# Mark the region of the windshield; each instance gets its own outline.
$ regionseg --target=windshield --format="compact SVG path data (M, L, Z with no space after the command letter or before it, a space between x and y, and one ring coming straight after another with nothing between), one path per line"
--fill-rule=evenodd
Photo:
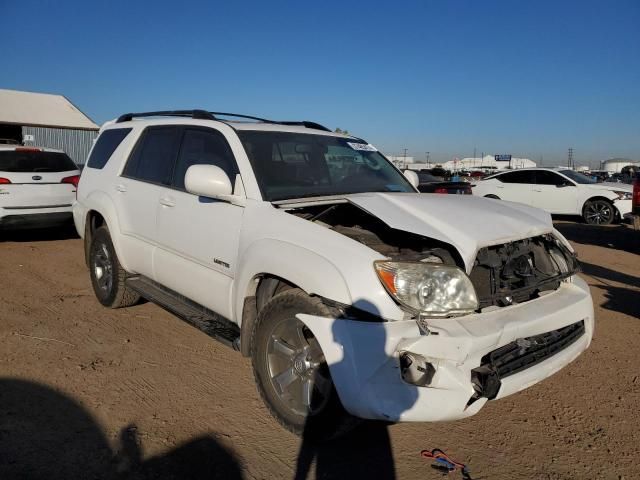
M320 135L279 132L251 131L239 131L238 134L250 160L264 199L268 201L273 201L306 197L336 195L367 192L416 192L408 180L373 147L359 140Z
M579 184L593 184L597 183L597 181L581 173L571 170L560 170L559 172Z
M44 172L62 172L76 170L77 166L66 154L57 152L47 152L36 150L11 150L7 151L0 151L0 171L9 172L23 172L27 173Z

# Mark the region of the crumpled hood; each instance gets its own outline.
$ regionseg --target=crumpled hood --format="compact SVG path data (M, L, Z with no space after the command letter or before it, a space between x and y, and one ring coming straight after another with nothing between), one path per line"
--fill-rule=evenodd
M553 231L551 216L544 211L521 204L477 197L470 195L417 194L410 193L368 193L347 195L346 199L375 216L394 229L403 230L442 241L452 245L457 249L464 260L467 272L471 271L477 252L480 248L535 236Z

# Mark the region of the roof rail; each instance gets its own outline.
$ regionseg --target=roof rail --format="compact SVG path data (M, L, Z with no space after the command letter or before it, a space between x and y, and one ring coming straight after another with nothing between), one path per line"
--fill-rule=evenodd
M233 117L253 120L266 123L294 126L302 126L309 128L331 132L331 130L324 126L315 122L307 121L277 121L253 116L223 112L211 112L203 110L196 109L192 110L176 110L148 112L128 113L121 115L115 122L120 123L132 120L134 118L139 118L161 116L168 116L189 117L194 119L209 120L220 120L216 115L228 117Z
M190 117L194 119L216 120L215 116L207 111L194 109L195 110L181 110L159 111L150 112L130 113L121 115L115 122L118 123L129 121L136 118L159 116L171 116Z
M309 128L321 130L331 132L329 128L315 122L307 121L278 121L273 123L284 125L297 126L303 126Z

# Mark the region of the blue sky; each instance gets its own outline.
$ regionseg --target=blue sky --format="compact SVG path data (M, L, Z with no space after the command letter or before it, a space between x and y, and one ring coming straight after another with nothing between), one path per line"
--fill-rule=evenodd
M111 1L77 2L0 0L0 41L3 46L0 88L65 94L99 124L126 111L197 107L284 119L312 120L362 136L390 155L404 150L420 159L430 150L432 159L441 160L472 155L474 151L526 156L548 164L566 162L567 148L572 146L579 165L614 156L640 158L640 2L635 0L569 1L430 0L395 2L269 2Z

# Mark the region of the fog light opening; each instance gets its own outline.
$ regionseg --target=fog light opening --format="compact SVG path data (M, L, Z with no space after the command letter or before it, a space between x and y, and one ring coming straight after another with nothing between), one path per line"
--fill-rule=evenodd
M431 384L435 372L435 368L431 363L427 362L425 358L417 354L409 352L401 352L399 357L401 374L403 380L410 384L418 386L427 386Z

